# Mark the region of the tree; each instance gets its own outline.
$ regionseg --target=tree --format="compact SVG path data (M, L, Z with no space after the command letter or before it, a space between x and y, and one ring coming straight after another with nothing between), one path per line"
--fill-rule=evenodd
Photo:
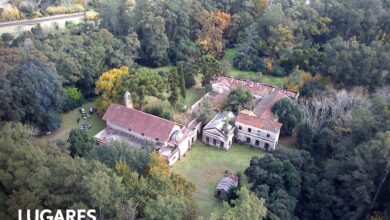
M390 152L390 132L378 133L376 137L357 146L353 151L347 152L345 157L340 160L329 160L326 166L326 171L325 175L328 180L339 182L335 187L336 201L340 201L333 204L334 213L337 218L363 218L367 217L369 212L373 210L383 210L390 204L389 197L390 191L384 186L389 183L390 163L389 164Z
M112 102L120 102L121 98L124 93L120 93L121 91L117 89L119 88L122 82L121 79L125 76L129 74L129 68L124 66L118 69L115 68L106 72L101 75L96 83L96 90L95 88L96 93L101 95L96 105L97 111L101 114L103 114L107 109Z
M131 94L133 103L135 104L138 109L142 109L142 107L146 104L145 97L148 96L153 96L163 100L165 98L161 92L166 90L166 83L163 77L156 72L146 69L130 69L129 74L122 78L120 87L120 91L124 92L125 91L129 91Z
M196 83L194 75L196 74L196 71L194 67L193 68L194 64L191 62L187 62L181 61L176 64L178 73L182 76L184 76L184 84L186 89L190 88L196 84ZM181 86L183 86L183 82L181 82Z
M60 120L59 113L61 112L64 98L64 93L63 88L58 80L57 75L54 69L48 65L45 65L35 60L27 59L15 74L11 74L7 76L7 84L3 86L9 89L9 93L2 108L6 109L0 117L2 120L9 121L19 121L32 124L44 132L53 131L60 126Z
M301 114L300 110L297 105L293 103L288 99L284 98L276 102L272 107L272 112L276 115L277 115L279 122L283 124L281 130L281 134L283 135L287 135L291 136L296 126L297 126L301 119Z
M255 157L251 159L250 166L245 170L245 174L248 178L248 181L251 186L251 191L255 193L259 197L264 198L267 202L267 206L268 210L267 215L270 218L275 215L282 219L291 219L296 218L294 214L294 210L297 203L297 198L300 192L301 186L301 176L299 172L290 161L276 158L271 155L268 155L262 158Z
M172 118L172 116L170 112L168 111L163 111L165 110L161 107L163 106L154 106L152 107L148 107L144 109L144 112L154 115L159 117L164 118L168 120L171 120Z
M142 63L154 67L158 67L167 64L169 61L168 53L167 49L169 48L169 41L166 35L165 26L165 20L163 17L154 15L151 11L147 11L147 8L146 11L140 12L140 15L136 17L139 19L139 30L136 32L141 40L141 51L140 55ZM149 4L145 2L139 5L139 2L137 2L135 11L144 10L137 7L143 7L140 5Z
M243 88L243 87L240 86L235 89L231 91L227 99L225 106L225 110L232 111L236 114L242 110L247 109L251 110L253 107L253 97L251 93Z
M339 82L340 85L350 88L354 86L362 85L367 86L371 90L382 85L385 81L384 78L386 74L384 70L389 68L389 62L390 57L389 55L388 44L384 44L381 42L373 42L369 45L363 44L357 41L355 38L345 41L340 38L334 38L326 43L324 46L324 53L326 58L320 67L321 72L323 72L325 76L329 76L334 82Z
M214 112L212 107L208 99L206 98L202 101L200 111L195 112L195 118L197 118L197 120L202 122L203 125L205 125L212 119Z
M168 80L170 92L171 92L170 97L169 95L168 100L173 107L176 107L176 105L179 99L179 94L178 90L181 89L181 78L178 73L177 69L173 69L173 67L169 72Z
M169 195L165 196L157 196L157 200L152 200L148 203L147 203L144 211L145 213L145 217L152 220L163 219L168 220L172 219L173 220L177 220L186 219L185 213L187 208L185 202L179 198Z
M78 88L74 87L67 87L66 89L65 87L66 97L64 103L63 111L66 112L71 110L82 105L83 99L81 92Z
M320 82L316 80L311 80L309 81L304 83L300 89L299 90L300 96L303 97L311 97L321 95L321 93L325 91L326 89L324 85Z
M206 91L211 91L211 80L216 76L222 73L221 68L218 61L212 56L208 55L204 55L204 56L199 57L196 61L195 67L198 73L199 73L203 75L202 82L202 86L205 87Z
M14 135L5 135L2 128L0 134L0 156L1 160L0 167L2 173L0 180L2 187L1 195L5 206L0 208L5 219L12 219L17 218L18 209L48 209L55 210L59 209L63 210L81 206L87 209L97 209L98 218L115 218L116 208L117 204L122 200L121 196L123 192L118 177L110 170L99 162L86 160L82 158L73 158L68 155L60 153L54 155L46 153L38 142L28 139L22 138L19 131L12 128L7 133L11 132ZM17 136L22 139L17 140L9 137Z
M231 15L227 13L219 11L214 12L210 12L206 10L201 10L195 17L196 21L200 24L201 28L197 32L197 42L203 49L207 53L216 56L220 56L222 53L224 48L223 35L225 29L229 26L230 22Z
M139 147L131 146L125 143L119 143L115 142L105 145L97 145L89 152L88 158L97 160L101 162L113 170L118 161L120 161L124 163L131 169L138 172L140 174L146 174L148 165L150 160L150 154L152 150L152 146L146 145Z
M116 35L127 35L128 33L130 23L130 19L128 11L130 10L129 8L128 1L124 0L116 1L113 0L109 1L102 0L98 0L96 3L96 9L99 13L99 17L101 18L101 26L108 29L111 32Z
M116 165L117 174L122 177L122 183L127 192L140 206L140 212L152 219L156 218L161 219L158 215L162 215L168 218L192 219L196 218L196 207L192 195L195 190L195 186L187 181L181 176L170 172L168 164L164 157L156 152L150 152L150 160L147 167L147 172L140 176L138 173L130 170L126 163L122 162L118 162ZM171 209L163 209L164 206L172 206ZM172 210L178 211L173 214Z
M86 157L93 148L95 143L95 142L94 138L90 137L87 131L86 130L76 129L72 129L70 132L69 137L67 141L69 144L70 155L73 157Z
M246 187L242 187L238 193L239 197L238 199L233 201L234 207L229 207L226 203L224 204L226 211L224 209L222 213L213 213L211 219L219 219L223 220L232 219L247 219L260 220L264 219L266 215L267 209L265 205L265 200L259 198L248 190Z
M250 25L245 31L245 36L240 43L236 45L237 52L234 58L234 66L239 69L242 70L255 71L259 71L265 73L266 69L264 61L260 58L257 46L257 39L259 35L256 29L255 25Z
M185 76L184 72L179 72L178 70L178 74L180 75L180 90L181 94L184 99L186 98L186 89Z

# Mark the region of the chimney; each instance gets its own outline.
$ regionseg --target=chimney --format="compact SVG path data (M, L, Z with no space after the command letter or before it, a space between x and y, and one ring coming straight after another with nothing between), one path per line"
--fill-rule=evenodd
M131 109L135 108L133 106L132 98L131 97L131 93L128 91L126 91L124 95L124 99L125 105L126 107Z

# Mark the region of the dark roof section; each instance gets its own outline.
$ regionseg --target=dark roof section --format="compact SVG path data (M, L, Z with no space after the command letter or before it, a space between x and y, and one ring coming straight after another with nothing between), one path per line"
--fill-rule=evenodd
M223 191L228 192L232 189L237 187L238 185L238 183L239 177L232 173L228 173L224 175L224 176L217 186L217 190L225 190Z
M175 123L171 121L149 114L133 109L128 108L124 106L116 104L111 104L104 115L102 119L126 130L130 130L135 132L143 134L148 137L153 138L157 138L161 141L169 141L170 135L175 125Z
M285 94L279 91L276 91L266 96L259 101L256 105L253 111L255 114L256 115L262 118L271 120L275 120L275 118L271 110L273 105L278 101L284 98L288 98Z

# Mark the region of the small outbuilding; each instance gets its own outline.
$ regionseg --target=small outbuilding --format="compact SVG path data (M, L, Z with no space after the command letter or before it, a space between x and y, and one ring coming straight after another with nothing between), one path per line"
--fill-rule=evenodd
M225 173L224 177L222 179L219 183L216 188L216 192L215 196L226 201L229 200L231 194L236 187L237 189L239 178L239 177L232 173L228 172L229 173Z

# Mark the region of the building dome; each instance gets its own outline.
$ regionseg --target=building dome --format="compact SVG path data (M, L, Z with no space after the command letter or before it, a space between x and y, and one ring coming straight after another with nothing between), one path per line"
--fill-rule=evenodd
M176 142L180 142L183 138L183 133L179 130L178 130L174 132L173 133L171 137L171 140Z

